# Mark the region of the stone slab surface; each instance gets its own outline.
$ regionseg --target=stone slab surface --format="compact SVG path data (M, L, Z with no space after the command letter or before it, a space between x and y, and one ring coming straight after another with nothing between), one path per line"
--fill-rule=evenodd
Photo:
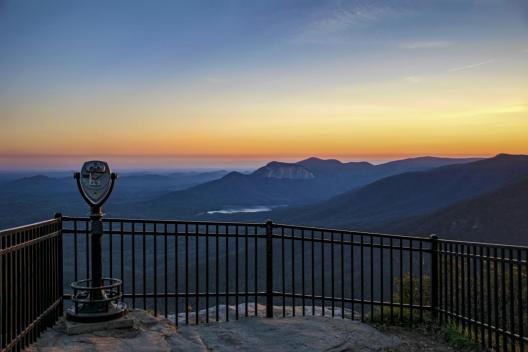
M42 335L38 341L26 350L33 352L54 352L71 351L75 352L122 351L142 352L175 351L197 352L214 351L271 351L275 352L296 351L352 351L356 352L397 351L407 352L412 351L397 335L384 333L369 325L348 319L315 316L275 318L271 319L256 317L242 318L238 321L216 322L207 324L176 326L168 319L156 318L141 310L133 310L130 315L136 322L133 328L111 329L76 335L66 335L63 321ZM434 348L428 348L427 351L445 351Z

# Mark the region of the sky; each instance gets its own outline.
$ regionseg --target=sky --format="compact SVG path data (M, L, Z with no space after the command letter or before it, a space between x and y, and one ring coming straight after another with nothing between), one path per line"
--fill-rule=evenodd
M61 168L77 166L87 159L105 159L120 167L240 167L258 165L271 160L296 160L311 156L349 160L381 161L421 155L450 156L489 156L499 153L528 154L528 2L517 0L288 1L108 1L0 0L0 169Z

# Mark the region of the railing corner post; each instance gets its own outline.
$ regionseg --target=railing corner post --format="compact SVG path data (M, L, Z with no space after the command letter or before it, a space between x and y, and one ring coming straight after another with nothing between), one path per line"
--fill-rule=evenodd
M273 223L270 219L265 223L266 233L266 318L273 318Z
M438 294L439 286L438 263L438 237L435 233L430 235L431 243L431 304L432 318L436 321L438 317Z

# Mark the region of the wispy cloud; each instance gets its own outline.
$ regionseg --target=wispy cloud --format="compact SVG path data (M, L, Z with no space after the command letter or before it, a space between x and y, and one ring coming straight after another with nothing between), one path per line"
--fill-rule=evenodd
M344 41L339 35L344 34L349 30L353 28L366 27L390 18L397 18L412 13L410 10L399 7L395 7L385 4L376 4L371 2L359 1L352 4L346 4L338 3L338 6L324 7L312 15L292 38L293 42L304 43L335 43Z
M489 60L480 62L452 68L441 71L439 71L424 75L412 75L403 77L404 80L410 83L420 83L429 78L432 77L444 74L474 69L492 63L496 61L491 59Z
M431 40L427 41L418 41L404 42L400 44L400 48L409 49L425 49L444 48L452 46L454 43L450 41L440 40Z
M494 62L494 60L488 60L486 61L480 62L467 65L459 67L452 68L447 70L447 72L455 72L472 69L482 66L490 64Z

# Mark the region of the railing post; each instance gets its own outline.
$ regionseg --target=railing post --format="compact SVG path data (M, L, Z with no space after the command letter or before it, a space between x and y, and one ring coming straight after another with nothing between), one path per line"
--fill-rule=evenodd
M438 317L438 294L439 286L438 263L438 237L435 233L430 236L431 242L431 306L432 316L435 321Z
M265 223L266 233L266 318L273 318L273 224L271 220L269 220Z

